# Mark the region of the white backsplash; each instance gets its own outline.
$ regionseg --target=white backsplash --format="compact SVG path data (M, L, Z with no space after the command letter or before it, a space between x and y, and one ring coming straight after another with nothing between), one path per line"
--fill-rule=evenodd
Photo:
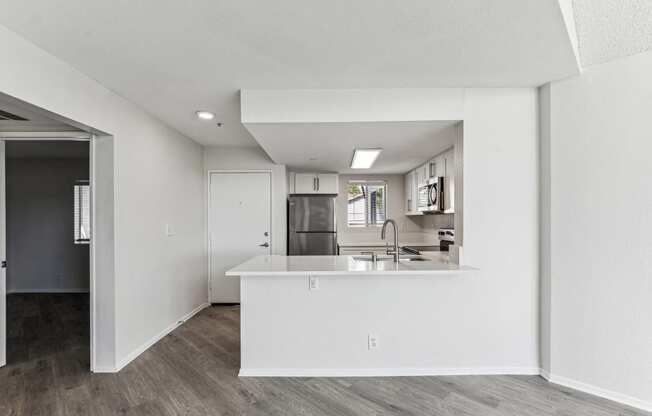
M419 227L421 232L430 233L436 233L437 230L441 228L454 228L454 224L455 214L435 214L431 215L427 215L419 217L415 217L415 222Z

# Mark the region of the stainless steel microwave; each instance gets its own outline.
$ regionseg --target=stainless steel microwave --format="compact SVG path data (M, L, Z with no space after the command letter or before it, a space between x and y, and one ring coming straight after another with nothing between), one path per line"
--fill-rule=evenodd
M440 213L444 211L444 177L435 177L429 179L426 183L419 186L418 195L418 202L417 209L419 212L430 213Z

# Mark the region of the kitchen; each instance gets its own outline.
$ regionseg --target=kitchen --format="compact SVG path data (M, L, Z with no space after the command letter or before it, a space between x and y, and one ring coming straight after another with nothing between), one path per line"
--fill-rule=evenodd
M342 174L289 173L290 195L288 205L288 255L342 255L385 254L389 251L390 239L383 241L380 237L380 228L386 219L394 219L400 236L399 245L404 255L436 251L448 251L450 245L454 244L454 195L455 189L454 148L450 148L404 174ZM382 149L362 150L374 153L376 158ZM314 219L308 216L316 210L320 213ZM325 209L329 214L323 215Z
M225 272L226 279L239 280L239 299L241 307L241 376L394 375L439 374L443 363L429 358L439 342L430 332L415 331L414 326L437 328L439 317L425 312L433 300L448 292L448 299L454 298L458 279L471 280L476 269L459 263L461 236L456 236L455 227L462 219L455 208L462 207L462 174L462 121L442 123L430 131L427 140L411 152L400 152L377 145L363 148L351 145L346 167L321 171L306 171L305 166L287 166L287 255L259 255ZM382 306L396 302L391 299L398 293L411 299L410 304L399 308ZM405 345L413 345L413 354L406 360L401 352ZM328 319L328 326L310 324ZM372 134L358 141L370 142ZM383 356L381 367L377 355Z
M470 89L437 89L416 94L412 91L286 91L242 90L242 124L260 145L259 149L214 149L203 156L210 196L208 203L210 295L211 303L240 303L240 375L349 375L538 374L536 336L536 242L530 237L536 233L536 95L523 91L496 92ZM300 191L330 193L334 210L321 210L334 220L335 228L298 230L337 233L320 246L349 251L352 255L288 255L289 227L288 198L296 193L298 173ZM435 159L446 176L446 157L453 150L449 182L453 213L418 214L418 179L429 176L429 162ZM389 222L381 239L383 223L392 218L398 227L398 246L440 246L437 229L452 228L454 236L448 252L419 250L420 254L403 254L394 262L394 226ZM352 169L354 150L383 149L369 169ZM377 196L349 210L349 189L352 204L371 189ZM386 203L385 218L382 214L382 193ZM366 252L376 251L376 261ZM385 193L376 186L386 184ZM298 224L306 226L305 217Z

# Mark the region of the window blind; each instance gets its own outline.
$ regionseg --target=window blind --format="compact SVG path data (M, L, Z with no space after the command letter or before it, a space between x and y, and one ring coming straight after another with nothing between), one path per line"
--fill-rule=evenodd
M90 241L90 186L88 181L79 180L74 186L74 205L73 209L74 221L74 244L88 244Z

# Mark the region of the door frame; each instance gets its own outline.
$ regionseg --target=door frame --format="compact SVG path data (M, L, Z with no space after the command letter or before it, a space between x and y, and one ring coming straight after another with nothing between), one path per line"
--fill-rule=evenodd
M95 372L96 364L96 334L95 330L96 324L96 312L95 307L96 303L95 276L95 221L96 217L95 188L95 158L96 154L95 147L95 135L82 132L36 132L32 133L28 132L2 132L0 136L3 148L6 141L83 141L89 143L89 173L90 195L90 212L91 236L89 244L89 334L90 372ZM6 153L4 150L0 155L2 159L1 163L5 166L1 186L5 187L5 193L2 203L6 206ZM4 327L7 328L7 316L5 309L4 316ZM5 251L7 246L6 235L6 218L4 218L5 224ZM6 355L6 333L3 347ZM6 286L4 293L6 304ZM6 283L6 269L5 271L5 285ZM0 362L0 366L7 364Z
M206 222L205 241L207 257L207 277L207 288L208 302L211 303L212 297L211 282L212 284L212 256L211 237L210 233L211 227L211 208L210 204L211 198L211 175L216 174L231 174L268 173L270 180L269 217L270 231L270 251L271 254L274 248L273 239L275 234L273 218L274 218L274 174L272 169L208 169L206 177L206 201L205 206L206 214L205 218Z

